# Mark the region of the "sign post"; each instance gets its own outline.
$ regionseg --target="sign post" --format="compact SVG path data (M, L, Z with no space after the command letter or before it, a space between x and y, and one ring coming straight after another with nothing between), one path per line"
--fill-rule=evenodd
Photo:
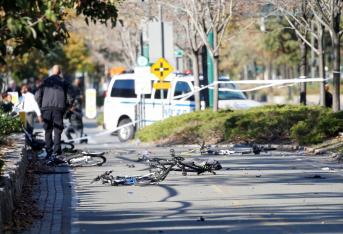
M168 62L168 61L163 58L160 58L157 62L152 65L150 70L152 74L153 74L160 80L158 83L154 84L154 88L156 89L160 89L161 93L162 105L162 119L164 119L164 95L163 90L168 89L171 87L170 82L163 82L166 78L168 75L172 73L174 69Z

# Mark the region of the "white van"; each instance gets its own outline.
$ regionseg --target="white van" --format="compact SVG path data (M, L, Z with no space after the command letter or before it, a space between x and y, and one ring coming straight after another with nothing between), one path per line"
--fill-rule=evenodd
M181 96L194 91L194 78L191 76L181 76L173 74L169 75L165 81L171 82L171 88L168 90L163 90L163 96L160 90L152 89L153 83L158 82L157 78L153 75L147 72L145 75L132 73L118 75L113 77L108 87L104 105L104 125L106 129L112 129L132 122L136 122L137 118L137 106L140 101L140 96L136 95L135 86L144 80L150 84L151 92L144 95L144 120L144 125L148 125L155 122L169 117L191 112L195 110L194 95L184 98ZM243 109L261 105L260 103L246 99L245 95L241 92L219 91L219 108L226 109ZM130 125L130 126L122 128L117 132L119 139L123 142L132 139L134 135L136 125ZM234 84L224 84L226 88L236 88ZM204 101L201 105L204 106Z

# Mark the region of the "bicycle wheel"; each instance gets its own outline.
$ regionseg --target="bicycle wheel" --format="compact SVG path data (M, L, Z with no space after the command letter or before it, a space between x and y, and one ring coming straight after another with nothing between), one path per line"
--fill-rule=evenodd
M80 155L72 156L67 159L68 164L73 167L87 167L96 166L100 166L106 162L106 158L104 156L96 155L90 155L84 154L86 155Z

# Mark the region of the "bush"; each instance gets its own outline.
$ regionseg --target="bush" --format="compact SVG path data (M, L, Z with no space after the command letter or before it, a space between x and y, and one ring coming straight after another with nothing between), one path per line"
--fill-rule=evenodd
M328 108L293 105L275 105L273 106L264 106L247 110L229 111L222 111L215 113L208 110L204 111L190 113L179 116L169 118L163 121L158 122L139 131L136 135L143 141L156 141L167 138L170 143L195 143L201 140L211 143L217 143L222 141L239 142L243 141L261 143L284 143L295 142L301 144L309 144L318 143L330 137L336 136L338 132L343 131L343 112L333 113Z
M334 113L324 112L314 120L307 119L303 121L301 121L294 125L291 129L291 134L292 138L298 142L298 143L303 145L314 144L322 142L326 139L337 135L341 131L343 131L343 117L342 112Z
M297 106L275 105L273 106L266 106L252 109L245 111L238 111L228 118L225 124L226 133L225 138L226 140L237 141L253 141L259 143L270 142L282 142L294 140L291 135L291 128L300 121L306 120L310 123L315 124L321 114L326 112L329 110L319 107ZM306 127L300 123L303 131Z
M6 114L5 114L0 111L0 140L10 134L14 132L19 132L20 130L20 122L19 118L10 116Z
M209 110L194 112L186 114L168 118L163 121L159 121L142 129L138 131L136 135L140 140L144 142L151 141L155 141L163 139L168 138L175 143L199 143L200 139L203 139L207 141L211 141L215 138L219 141L223 140L224 136L224 131L223 127L226 117L230 112L228 111L221 111L216 113Z

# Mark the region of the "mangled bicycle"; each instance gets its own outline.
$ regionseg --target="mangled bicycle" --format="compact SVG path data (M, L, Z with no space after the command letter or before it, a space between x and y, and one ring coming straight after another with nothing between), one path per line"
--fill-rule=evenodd
M58 166L67 165L73 167L84 167L99 166L103 165L106 161L106 157L104 156L105 152L94 152L82 151L75 149L74 144L62 141L61 144L63 153L66 157L62 160L57 163L53 161L49 161L47 164L50 166ZM38 158L42 159L46 159L48 160L46 152L46 146L45 141L39 138L40 133L30 134L23 128L24 133L26 138L26 143L31 149L34 153L38 155Z
M276 148L267 145L251 144L244 144L234 145L230 147L224 148L220 148L216 145L208 145L203 141L200 145L199 143L199 148L189 150L181 153L182 156L201 155L246 155L251 154L258 155L262 153L266 153L270 151L276 150Z
M168 166L170 167L160 168L160 169L145 175L131 176L114 176L112 175L112 171L107 171L93 179L91 183L101 181L102 184L107 184L113 186L118 186L122 185L126 186L135 185L141 185L156 184L164 180L172 169L172 166Z
M214 160L208 160L200 162L188 161L184 158L175 154L175 150L170 149L171 158L165 158L151 157L144 155L140 157L139 161L145 161L149 166L151 171L155 169L165 169L171 167L170 171L180 171L184 177L188 173L195 173L199 175L207 172L211 173L215 175L217 173L214 171L222 169L221 165L218 161Z

